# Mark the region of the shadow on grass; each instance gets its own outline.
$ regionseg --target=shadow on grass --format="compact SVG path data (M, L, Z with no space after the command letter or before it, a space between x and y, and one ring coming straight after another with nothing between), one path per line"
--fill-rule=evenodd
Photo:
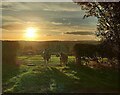
M86 67L87 66L81 66L70 63L68 66L70 70L74 71L75 72L77 73L74 75L80 79L80 84L77 86L79 86L81 90L79 91L98 92L119 92L120 87L119 84L119 72L115 70L110 68L100 69L98 67L98 69Z
M25 72L20 75L19 76L17 80L16 78L16 82L13 87L6 90L6 92L10 92L27 93L66 93L83 92L110 92L114 91L117 92L119 87L118 81L118 72L110 70L94 69L89 68L84 66L81 67L77 65L73 64L68 64L67 66L59 67L61 66L55 67L57 66L51 66L46 68L39 66L34 67L33 69Z
M18 87L17 86L14 90L14 92L20 91L21 92L33 92L31 93L35 92L42 93L40 92L44 93L47 92L52 93L52 92L56 93L63 92L69 92L71 90L71 86L74 85L74 80L69 77L62 72L57 69L53 67L49 67L41 72L35 71L34 69L34 72L26 74L23 75L19 83L20 84L22 85ZM24 90L21 90L22 89Z

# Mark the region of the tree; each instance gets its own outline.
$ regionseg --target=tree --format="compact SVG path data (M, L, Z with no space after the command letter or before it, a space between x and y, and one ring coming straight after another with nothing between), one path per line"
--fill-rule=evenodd
M109 45L115 48L112 49L116 50L113 52L117 52L117 56L119 63L119 67L120 65L120 3L118 2L83 2L73 1L82 7L81 8L81 9L86 11L86 13L83 18L84 18L88 17L93 16L97 17L98 21L97 28L98 32L97 30L96 34L100 39L102 42L106 42L107 44L105 45Z
M76 63L77 63L81 65L81 57L84 57L82 56L87 57L91 57L91 58L95 56L97 52L98 46L99 45L89 44L81 44L77 43L79 44L75 44L73 48L74 54L76 58Z

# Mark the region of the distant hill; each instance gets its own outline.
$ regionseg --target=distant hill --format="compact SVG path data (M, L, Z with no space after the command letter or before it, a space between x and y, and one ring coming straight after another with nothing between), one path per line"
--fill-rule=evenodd
M2 41L2 43L7 44L8 44L6 48L12 48L14 52L14 48L18 49L16 51L18 52L16 53L20 55L23 54L21 55L28 54L30 52L32 52L32 54L41 54L45 49L49 50L52 54L57 54L61 52L64 52L71 55L75 50L78 53L82 54L86 54L90 56L96 54L96 52L100 52L98 53L104 56L107 56L114 55L112 51L112 46L111 48L108 46L104 47L100 46L103 45L99 43L101 42L93 41ZM77 46L75 49L75 45L77 45ZM1 47L4 49L4 46ZM16 48L17 47L19 46L19 48ZM9 54L9 51L8 52Z
M98 44L101 42L93 41L1 41L4 42L10 42L8 43L18 42L19 46L20 46L19 51L19 53L24 53L30 51L34 51L34 53L39 54L41 53L39 52L41 52L45 49L49 49L52 53L63 52L70 53L72 51L75 44Z

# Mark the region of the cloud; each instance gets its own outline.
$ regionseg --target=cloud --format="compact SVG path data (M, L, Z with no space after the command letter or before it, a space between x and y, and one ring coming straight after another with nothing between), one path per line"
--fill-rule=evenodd
M45 11L60 11L61 13L63 10L64 12L69 12L70 11L70 12L73 11L73 12L80 11L80 7L79 6L71 7L74 6L74 3L73 2L69 2L69 3L68 2L64 2L64 3L63 2L54 2L54 3L41 3L44 4L44 6L45 6L43 10L45 10ZM77 5L75 4L75 5ZM61 7L62 6L62 7Z
M86 35L88 36L84 35L64 35L60 34L62 35L52 35L48 36L50 35L41 36L39 40L44 40L42 41L51 40L55 40L68 41L95 41L96 39L97 38L93 35Z
M2 28L10 31L11 30L21 30L26 28L26 25L21 23L12 23L14 24L3 25Z
M7 15L8 16L12 15L10 16L16 17L25 21L41 22L42 18L43 19L47 20L42 23L48 22L52 22L63 23L63 25L95 25L96 21L94 18L84 19L84 20L82 19L84 14L84 11L80 10L80 7L75 4L70 2L68 3L44 3L40 2L36 3L35 2L31 3L27 2L29 3L24 2L26 3L20 3L16 2L10 3L5 3L5 1L3 5L7 7L4 8L7 8L11 10L11 11L6 11L3 10L3 16ZM15 9L17 11L12 11L13 10Z
M24 10L37 10L52 11L63 11L68 12L71 11L69 12L74 11L72 12L76 11L80 11L80 7L75 4L72 2L30 2L32 3L28 2L3 2L2 4L2 8L5 10L11 10L15 11ZM77 6L74 6L75 5ZM73 6L75 7L72 7Z
M54 22L50 22L54 25L62 25L64 23Z
M61 2L63 3L57 2L58 3L52 2L53 3L45 2L47 3L39 2L17 2L3 2L2 8L3 12L2 16L3 24L2 28L8 31L11 36L14 31L14 34L19 32L20 33L22 34L24 32L21 32L27 28L25 27L29 27L34 26L38 28L39 28L38 34L42 36L42 35L46 35L54 38L57 39L58 35L62 34L63 32L63 40L67 38L68 39L72 38L70 39L82 39L81 35L82 36L89 36L87 35L93 36L91 32L95 30L96 26L95 26L97 21L96 20L95 18L91 18L83 19L84 13L84 11L80 10L80 6L77 6L76 4L68 2L67 3ZM71 31L78 31L75 33L69 31ZM80 36L81 38L77 37ZM69 34L70 36L68 36ZM30 23L27 23L28 22ZM14 39L14 36L13 37Z
M2 32L4 33L5 32L9 32L9 30L2 28Z
M26 6L22 3L16 2L3 2L2 4L2 8L3 12L5 10L16 11L25 10L29 10L32 9L28 6Z
M93 35L94 33L95 32L91 32L81 31L83 32L78 31L76 32L66 32L63 34L67 34L80 35Z
M2 16L2 20L4 21L11 22L22 22L22 20L12 16Z

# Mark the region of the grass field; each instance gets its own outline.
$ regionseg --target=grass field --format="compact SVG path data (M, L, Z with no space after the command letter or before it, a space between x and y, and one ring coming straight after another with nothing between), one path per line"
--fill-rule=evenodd
M3 80L3 92L22 93L50 93L58 93L67 92L71 93L78 92L118 92L119 90L119 72L115 70L109 68L105 69L96 69L83 66L79 66L73 63L75 58L72 56L69 57L69 62L67 66L60 66L59 63L59 57L53 56L52 57L47 67L46 67L42 58L40 55L35 55L33 56L19 56L18 58L20 65L19 72L15 73L17 74L8 79ZM34 66L29 66L27 65L31 64Z

